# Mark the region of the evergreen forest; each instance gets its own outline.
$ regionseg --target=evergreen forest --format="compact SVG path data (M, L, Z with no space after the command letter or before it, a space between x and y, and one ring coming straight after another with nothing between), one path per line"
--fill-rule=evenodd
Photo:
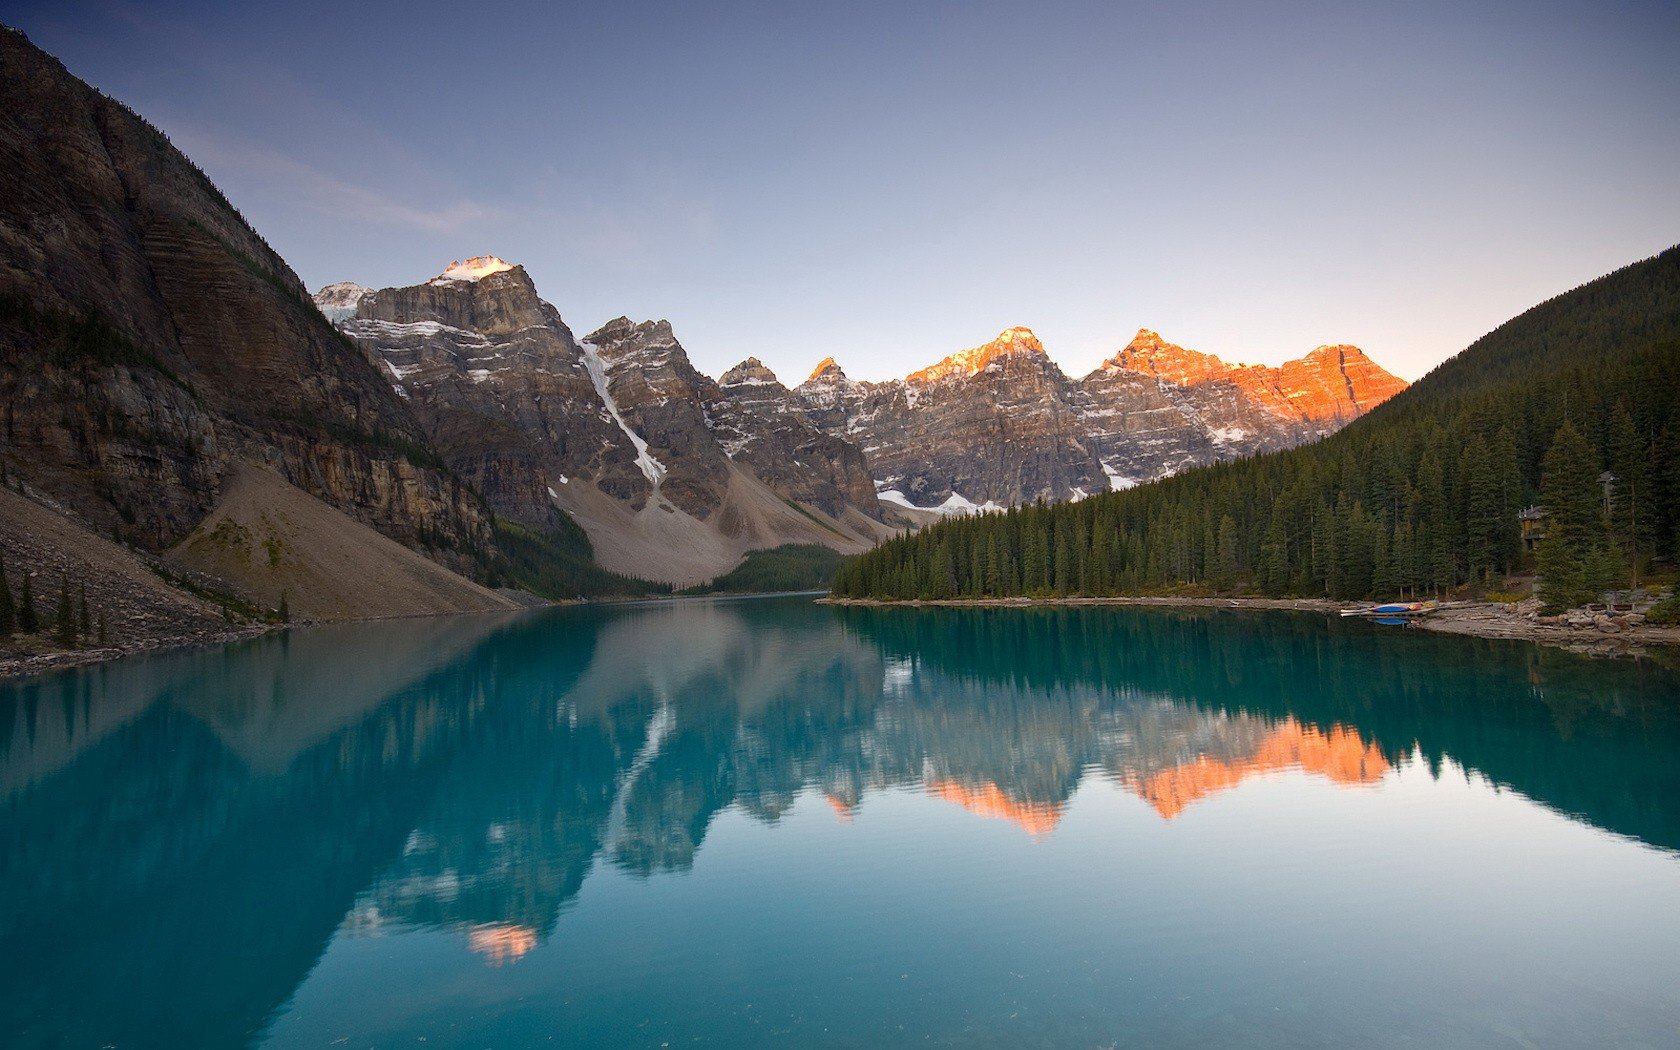
M1399 395L1323 441L1291 450L1202 468L1140 487L1073 502L950 519L895 539L840 566L832 589L836 596L879 599L1095 596L1194 592L1353 599L1434 596L1468 583L1493 588L1508 574L1537 571L1548 609L1569 608L1668 567L1680 554L1680 246L1542 303L1486 335ZM1519 514L1540 507L1532 550L1524 542Z

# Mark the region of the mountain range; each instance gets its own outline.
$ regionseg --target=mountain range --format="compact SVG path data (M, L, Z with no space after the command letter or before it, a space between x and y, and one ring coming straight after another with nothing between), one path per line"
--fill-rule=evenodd
M310 295L303 282L198 168L150 123L76 78L15 30L0 30L0 228L0 474L9 492L0 526L0 563L27 568L38 596L85 585L115 644L179 632L289 612L313 618L505 608L539 595L624 594L702 583L730 570L751 550L818 543L850 555L952 512L1081 497L1209 463L1314 439L1360 414L1402 386L1350 347L1325 347L1278 369L1227 365L1143 333L1101 368L1079 381L1065 376L1026 328L889 382L854 382L832 361L792 388L750 357L714 380L695 369L668 321L615 319L579 339L522 268L489 255L465 260L414 286L374 290L340 283ZM169 601L136 598L162 587Z
M563 513L584 527L602 564L615 572L685 583L724 572L747 549L811 541L853 553L901 527L980 509L1081 498L1206 464L1296 445L1331 432L1405 387L1352 346L1325 346L1278 368L1236 365L1171 344L1146 329L1084 380L1070 380L1024 326L891 382L853 382L831 358L791 389L755 357L744 360L713 381L695 370L667 321L615 320L579 341L521 268L491 255L455 262L424 284L376 291L347 281L321 288L314 301L413 404L450 468L485 496L496 515L547 528Z
M1357 600L1476 588L1511 596L1537 570L1539 602L1550 616L1665 575L1680 553L1680 251L1679 245L1539 304L1489 333L1366 417L1326 438L1274 455L1248 458L1094 499L947 523L883 545L839 568L833 590L846 597L893 598L1160 594L1184 590ZM1221 370L1146 336L1110 364L1128 378L1153 372L1162 391L1214 391L1233 408L1299 406L1300 427L1334 423L1386 380L1349 348L1325 348L1280 369ZM1209 370L1222 378L1197 383Z

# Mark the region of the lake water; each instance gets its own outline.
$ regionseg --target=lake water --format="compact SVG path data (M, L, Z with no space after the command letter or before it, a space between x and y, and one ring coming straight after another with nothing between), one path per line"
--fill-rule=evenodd
M216 650L169 653L0 686L0 1044L15 1047L969 1046L1680 1045L1680 674L1664 666L1291 614L1129 609L912 611L826 608L803 598L600 607L307 629Z

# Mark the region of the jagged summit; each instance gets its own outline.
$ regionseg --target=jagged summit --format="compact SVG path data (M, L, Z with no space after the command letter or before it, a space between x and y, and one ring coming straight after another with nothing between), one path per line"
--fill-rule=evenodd
M1104 370L1136 372L1183 389L1213 383L1227 383L1237 388L1248 401L1279 418L1313 423L1346 422L1404 389L1407 384L1371 361L1359 348L1346 344L1322 344L1304 356L1278 366L1229 364L1218 357L1170 343L1149 329L1141 329L1131 342L1103 366Z
M837 380L843 380L847 378L843 370L833 357L825 357L813 370L806 379L807 384L820 379Z
M755 357L749 357L721 374L718 381L721 387L755 386L782 387L775 373Z
M359 301L373 289L353 282L345 281L326 285L314 294L313 299L324 316L330 321L336 323L355 315Z
M658 347L669 348L676 345L679 350L671 323L667 319L636 321L622 315L605 323L596 330L583 338L584 342L594 345L602 345L634 339L639 349Z
M493 255L473 256L463 261L453 261L443 272L428 283L433 284L460 281L476 281L492 274L512 270L514 265Z
M975 375L989 367L994 362L1017 354L1028 353L1044 355L1043 345L1029 327L1015 326L1004 330L993 340L980 346L951 355L937 363L907 376L908 382L923 384L935 382L957 375Z
M1139 372L1182 386L1198 384L1227 376L1235 369L1248 367L1240 364L1231 365L1214 355L1192 350L1166 340L1154 330L1141 328L1129 343L1104 366Z

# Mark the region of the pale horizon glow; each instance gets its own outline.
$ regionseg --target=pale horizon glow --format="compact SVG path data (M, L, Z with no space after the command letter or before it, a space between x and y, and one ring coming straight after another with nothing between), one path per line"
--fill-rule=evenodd
M714 376L751 355L793 386L829 356L856 380L898 378L1024 325L1075 379L1112 357L1141 328L1233 363L1276 365L1327 344L1350 343L1409 381L1533 304L1680 242L1679 6L1670 2L1329 4L871 3L838 6L591 4L217 5L198 0L20 0L0 15L90 83L138 110L198 163L313 290L343 280L378 288L427 282L453 261L489 254L523 266L580 337L612 318L668 319L698 368Z

